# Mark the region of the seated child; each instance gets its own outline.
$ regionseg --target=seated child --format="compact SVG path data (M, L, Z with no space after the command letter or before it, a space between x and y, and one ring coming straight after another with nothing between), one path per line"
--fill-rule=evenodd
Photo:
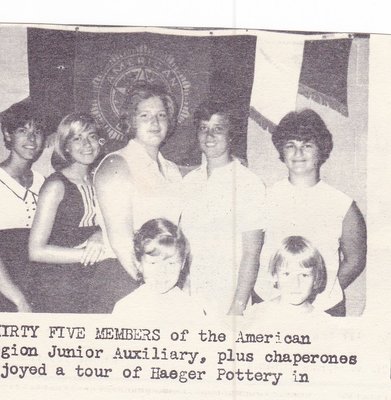
M135 256L139 264L138 268L144 282L139 288L116 303L112 314L121 314L127 317L138 316L149 319L153 318L160 319L163 315L166 320L169 315L180 322L182 315L186 317L199 317L204 315L202 309L195 305L194 301L179 288L185 280L187 261L190 253L188 242L180 229L168 220L162 219L153 219L143 224L134 237L134 246Z
M269 272L272 276L276 287L279 291L279 296L271 300L256 304L248 309L245 315L254 317L270 313L276 316L276 312L288 314L296 313L303 314L311 313L315 310L312 304L316 296L324 290L326 283L326 271L323 258L317 249L307 240L300 236L290 236L283 240L281 246L270 260L269 267ZM326 313L318 312L322 314Z

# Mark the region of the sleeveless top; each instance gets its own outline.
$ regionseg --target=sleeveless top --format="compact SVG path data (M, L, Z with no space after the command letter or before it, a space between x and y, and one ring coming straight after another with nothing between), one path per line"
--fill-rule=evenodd
M79 245L86 241L98 228L96 212L96 203L94 190L92 186L82 185L76 185L67 178L60 172L54 172L47 180L47 182L59 180L64 184L64 195L58 207L51 233L48 243L54 245L66 247L74 247Z
M33 301L34 312L55 313L80 313L87 312L87 291L95 271L95 266L82 266L78 262L62 264L46 263L31 263L34 284ZM78 185L72 182L60 172L55 172L47 179L47 183L56 182L62 182L64 189L63 197L58 206L51 233L47 244L70 248L81 245L95 232L99 229L97 223L94 193L92 186L84 185Z
M165 218L178 225L182 203L181 199L182 193L182 176L176 164L165 159L159 151L158 156L158 162L152 160L142 145L131 139L127 146L115 152L109 154L99 163L98 170L106 158L114 154L120 155L126 162L130 172L129 181L132 187L132 192L130 200L133 212L133 227L130 227L135 233L144 223L151 219L158 218ZM101 213L98 211L100 224L104 233L105 245L108 250L107 257L116 258L111 248L108 240ZM121 195L117 193L112 196Z
M267 193L267 223L264 246L261 253L260 268L255 290L265 301L279 295L273 287L273 281L268 271L268 267L271 256L275 254L281 243L286 237L300 235L307 239L316 247L324 258L327 274L327 282L325 290L317 296L312 304L320 310L328 310L343 300L342 290L337 277L339 266L339 249L342 232L343 221L352 203L352 199L345 194L321 180L315 185L307 188L297 187L291 184L288 179L284 179L270 188Z

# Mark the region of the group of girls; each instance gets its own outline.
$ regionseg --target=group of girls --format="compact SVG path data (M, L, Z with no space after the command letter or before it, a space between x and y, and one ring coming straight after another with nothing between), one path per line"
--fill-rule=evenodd
M98 260L103 250L101 235L96 216L96 200L91 178L91 167L100 153L99 134L94 120L90 116L73 114L69 115L62 120L57 130L54 156L53 160L59 169L45 180L42 176L31 169L33 163L41 153L44 140L43 128L37 112L31 104L20 103L13 106L4 113L2 120L2 129L6 146L10 151L8 158L0 165L1 183L0 190L3 207L1 215L1 241L2 245L0 257L2 311L71 312L86 312L85 308L88 283L94 272L92 265Z
M231 154L231 142L236 129L230 108L222 103L208 101L201 104L194 115L195 128L204 163L183 178L177 166L163 157L159 149L176 127L176 103L162 88L141 82L133 87L121 109L119 125L130 139L125 147L107 155L96 165L102 153L103 137L94 120L85 114L70 114L61 121L57 131L53 158L58 170L45 181L30 169L42 149L44 138L38 119L31 107L18 104L6 111L2 119L2 130L10 155L0 166L0 197L5 199L0 221L1 235L12 239L7 251L1 248L0 258L1 311L84 313L113 313L130 317L134 313L153 313L156 317L171 310L181 310L190 315L242 315L246 309L264 313L277 307L305 312L326 311L332 315L345 316L344 290L365 268L366 236L364 220L355 203L345 195L320 180L320 168L332 150L331 134L318 114L310 110L290 113L281 121L271 139L288 169L289 177L266 192L263 182Z

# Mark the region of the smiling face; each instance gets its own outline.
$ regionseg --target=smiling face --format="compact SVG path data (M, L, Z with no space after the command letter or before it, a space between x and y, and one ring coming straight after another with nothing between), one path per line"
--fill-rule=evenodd
M6 137L10 144L10 148L12 153L16 155L20 158L27 161L34 161L39 155L42 149L44 139L42 131L37 127L33 121L28 121L23 127L19 127L11 134L7 134Z
M283 159L290 173L298 175L307 175L316 174L319 172L320 164L320 153L318 147L313 140L303 141L291 139L284 144L283 149Z
M140 261L140 272L142 273L145 284L156 293L162 294L167 292L173 288L177 284L183 265L183 260L176 247L166 247L157 255L144 254Z
M100 150L99 140L99 136L94 129L89 129L85 130L82 130L71 135L67 140L65 147L65 151L68 155L72 162L77 163L84 165L89 165L93 163L96 159L99 154Z
M299 261L292 258L292 259L280 266L276 274L277 282L281 297L281 301L287 304L298 306L305 304L308 302L313 290L314 284L314 276L312 268L303 267Z
M220 159L221 160L229 160L230 156L230 135L229 131L230 127L229 120L225 115L219 114L213 114L208 121L202 119L199 123L198 132L198 137L200 148L205 155L208 161Z
M138 104L136 112L133 118L133 129L135 132L135 140L147 147L158 148L166 137L168 129L168 114L163 102L159 97L154 96L142 101Z

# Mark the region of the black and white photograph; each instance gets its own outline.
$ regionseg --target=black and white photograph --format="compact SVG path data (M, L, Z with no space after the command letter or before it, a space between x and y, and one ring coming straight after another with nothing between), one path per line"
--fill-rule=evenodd
M25 383L35 398L52 398L72 389L81 398L194 398L255 398L257 393L265 398L309 398L329 381L333 397L341 389L341 399L388 398L379 382L389 378L389 356L376 363L373 355L386 345L388 334L381 329L366 353L363 348L382 310L371 306L385 294L372 286L383 277L371 275L376 268L370 242L377 240L379 250L388 244L387 235L371 228L382 207L374 203L372 174L380 167L375 162L386 150L373 133L376 121L370 92L383 86L372 82L374 54L378 54L383 38L369 33L188 27L181 28L68 25L1 24L0 29L0 205L0 381L10 392L16 384ZM348 397L372 366L363 396ZM39 395L46 384L51 396Z
M4 27L2 42L24 56L6 72L10 98L4 97L1 177L2 191L2 311L54 313L111 313L120 300L155 309L157 313L172 289L179 295L189 296L201 309L200 315L241 315L252 308L289 309L293 312L325 312L332 316L361 315L365 306L366 226L366 163L369 36L362 34L304 34L249 32L160 32L92 32L79 29ZM164 263L171 258L179 266L169 279ZM159 265L158 271L147 271L150 263ZM174 297L171 304L187 304ZM28 96L13 103L24 92Z

